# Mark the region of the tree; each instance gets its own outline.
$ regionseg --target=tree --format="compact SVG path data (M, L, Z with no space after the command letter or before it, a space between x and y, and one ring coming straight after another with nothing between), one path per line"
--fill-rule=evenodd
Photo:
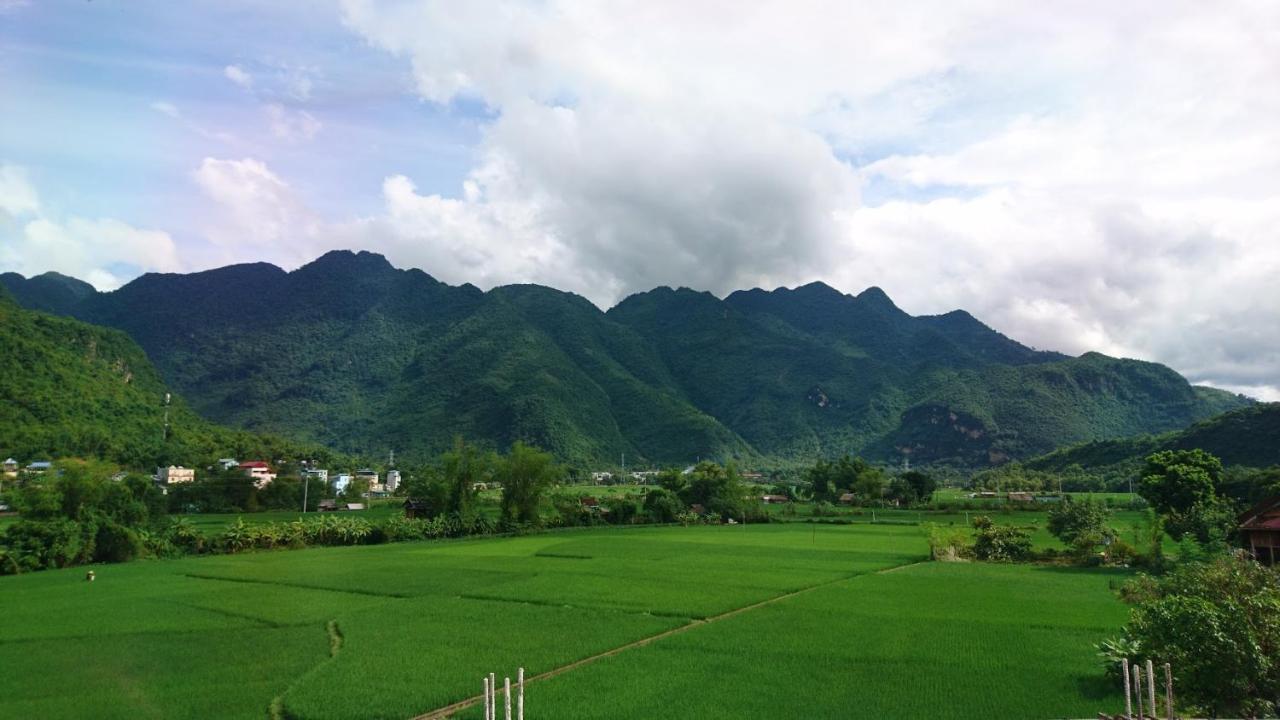
M476 494L475 485L488 479L492 470L492 459L483 454L473 445L467 444L459 435L455 439L453 449L441 456L441 472L446 488L446 511L460 515L470 515L473 509Z
M546 488L559 481L564 472L556 464L551 454L517 441L507 456L499 461L496 471L496 477L502 484L501 513L505 523L536 524L539 520L539 506L542 495Z
M913 489L915 497L915 502L928 502L932 497L937 488L937 481L931 476L922 472L913 470L905 473L900 477Z
M978 559L993 561L1014 561L1026 559L1031 555L1032 545L1029 533L1024 529L1014 526L998 526L987 516L978 516L973 519L972 524L975 530L973 552Z
M1220 555L1206 563L1186 563L1157 581L1146 575L1128 584L1123 595L1134 607L1124 635L1141 649L1142 659L1171 664L1182 701L1198 707L1184 707L1183 714L1216 717L1274 717L1280 695L1280 603L1280 580L1275 571L1240 556Z
M1075 500L1066 495L1060 503L1050 509L1048 516L1048 528L1051 534L1068 544L1073 544L1080 538L1086 536L1104 536L1110 533L1107 524L1112 514L1104 503L1087 498L1083 500Z
M806 471L805 478L810 486L810 493L813 500L817 502L834 500L837 496L837 488L834 464L820 458L813 466Z
M726 467L707 461L702 461L687 476L687 482L680 495L682 501L687 505L700 504L711 514L719 516L723 519L740 516L743 510L742 505L744 491L736 469L731 465Z
M1215 494L1215 488L1222 471L1221 460L1202 450L1167 450L1156 453L1146 458L1146 466L1139 484L1139 494L1161 514L1173 512L1187 512L1193 505L1211 500Z
M662 487L649 489L645 496L643 507L644 511L651 521L659 523L668 523L675 522L685 509L678 496L672 491Z
M1188 534L1203 542L1224 538L1234 529L1235 515L1230 499L1217 496L1216 490L1222 475L1222 465L1220 459L1202 450L1168 450L1155 453L1147 458L1139 492L1164 519L1165 530L1176 539Z

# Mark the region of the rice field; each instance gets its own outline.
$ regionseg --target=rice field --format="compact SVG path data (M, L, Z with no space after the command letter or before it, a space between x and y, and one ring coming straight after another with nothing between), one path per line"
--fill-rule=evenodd
M262 718L270 716L301 719L408 718L477 695L485 672L514 676L519 665L531 676L674 630L679 632L532 684L528 688L529 718L660 717L981 717L1083 717L1112 706L1090 646L1122 624L1125 611L1108 590L1109 574L1020 566L921 563L928 551L921 529L910 525L772 525L575 530L528 536L203 557L96 567L98 580L85 583L83 568L0 579L0 718ZM482 717L474 707L460 717Z

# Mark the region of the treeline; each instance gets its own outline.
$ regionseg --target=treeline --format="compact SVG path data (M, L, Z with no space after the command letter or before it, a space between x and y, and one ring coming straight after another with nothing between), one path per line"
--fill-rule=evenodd
M167 496L148 475L116 473L116 467L100 461L61 461L44 474L25 477L7 491L7 499L21 517L0 532L0 574L185 554L315 546L368 544L413 539L435 539L597 524L758 522L770 519L750 497L736 468L704 461L686 472L667 471L640 498L614 497L590 505L569 489L547 492L565 479L565 470L549 453L517 441L505 455L484 451L460 439L434 463L420 468L401 485L414 510L414 517L395 516L378 522L351 514L319 516L290 522L246 523L241 519L207 538L184 514L192 509L209 512L299 508L304 488L299 466L282 467L282 476L260 489L238 470L212 471L199 481L169 486ZM333 494L326 483L314 479L305 489L309 509L315 509L320 499ZM482 506L481 491L500 486L496 515ZM342 495L357 500L365 489L353 483Z

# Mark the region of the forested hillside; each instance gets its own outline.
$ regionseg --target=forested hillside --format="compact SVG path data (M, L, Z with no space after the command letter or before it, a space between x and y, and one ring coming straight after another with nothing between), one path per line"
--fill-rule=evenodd
M329 450L216 426L194 414L178 396L171 397L168 434L164 430L166 385L141 349L125 333L20 308L8 294L0 298L0 431L0 453L26 461L74 456L99 457L134 468L145 468L166 463L208 464L218 457L314 458L323 460L332 455Z
M1181 450L1202 449L1221 459L1224 464L1261 468L1280 465L1280 403L1263 403L1230 411L1194 424L1183 430L1155 435L1144 435L1083 443L1058 450L1030 460L1025 464L1031 469L1060 472L1075 466L1091 472L1106 473L1138 468L1149 454L1162 450Z
M1027 348L961 311L930 317L910 317L876 287L851 297L819 283L793 289L743 291L722 299L692 290L663 288L634 295L605 313L576 295L534 285L508 286L484 292L470 285L449 286L418 270L397 270L378 254L333 252L291 273L267 264L238 265L189 275L145 275L112 293L98 293L67 277L0 275L20 302L125 331L144 348L161 374L203 417L240 427L324 443L341 451L421 457L443 450L457 433L500 447L520 438L550 449L566 462L595 463L614 461L680 463L711 457L782 462L852 452L887 461L935 462L979 466L1035 455L1068 443L1177 429L1248 400L1219 391L1195 388L1166 366L1090 354L1077 358Z

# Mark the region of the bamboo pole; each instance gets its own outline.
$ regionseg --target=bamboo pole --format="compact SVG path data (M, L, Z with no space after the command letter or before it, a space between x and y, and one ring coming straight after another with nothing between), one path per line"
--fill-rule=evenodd
M510 678L506 677L504 680L504 699L505 711L504 716L505 720L512 720L511 684Z
M489 716L490 720L497 720L496 711L496 679L495 674L491 672L489 675L489 682L491 691L489 701Z
M1124 658L1121 662L1122 666L1122 674L1125 699L1125 716L1126 720L1132 720L1132 702L1130 682L1130 668L1128 659Z
M518 671L518 690L517 713L517 720L524 720L524 688L525 676L524 669L522 666Z
M1158 718L1158 714L1156 706L1156 680L1153 663L1151 659L1147 659L1145 665L1147 681L1149 712L1153 718Z
M1138 720L1144 719L1142 691L1142 673L1140 663L1135 663L1132 667L1132 671L1134 678L1134 688L1135 702Z
M1164 667L1165 680L1166 700L1166 708L1167 720L1174 720L1175 717L1173 691L1173 683L1171 671L1171 665L1165 662Z
M484 720L491 720L489 713L489 698L490 690L488 677L483 677L484 693Z

